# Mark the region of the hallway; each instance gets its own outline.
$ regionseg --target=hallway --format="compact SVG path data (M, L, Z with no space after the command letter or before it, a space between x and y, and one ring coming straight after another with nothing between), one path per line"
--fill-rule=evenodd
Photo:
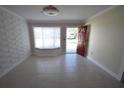
M6 87L8 88L13 87L18 88L27 88L34 87L38 88L49 87L60 87L64 88L69 87L83 87L81 88L88 87L124 87L124 84L120 83L115 79L107 73L88 60L78 55L74 54L65 54L67 55L62 55L55 57L40 57L32 56L24 62L19 65L7 74L1 78L0 79L0 87Z

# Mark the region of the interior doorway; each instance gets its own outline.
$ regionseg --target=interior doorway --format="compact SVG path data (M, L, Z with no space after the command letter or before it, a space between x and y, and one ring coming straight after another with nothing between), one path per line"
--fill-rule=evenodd
M78 27L67 27L66 30L66 53L76 53L77 46L78 38Z

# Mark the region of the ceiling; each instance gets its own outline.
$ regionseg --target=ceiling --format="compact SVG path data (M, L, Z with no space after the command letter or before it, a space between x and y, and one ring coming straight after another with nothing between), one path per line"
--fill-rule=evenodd
M27 20L34 20L49 21L64 20L86 20L86 19L91 17L104 10L110 7L109 5L55 5L55 7L59 9L60 12L59 15L52 17L46 16L42 13L41 12L44 6L45 7L44 5L4 5L1 7L3 7L13 12L14 12L19 15L23 17Z

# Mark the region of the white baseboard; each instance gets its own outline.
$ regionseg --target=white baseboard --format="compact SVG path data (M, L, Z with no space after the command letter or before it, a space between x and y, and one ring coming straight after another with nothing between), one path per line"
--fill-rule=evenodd
M117 79L119 82L120 80L120 79L119 75L113 72L107 68L100 64L95 60L92 58L88 56L87 58L92 62L105 71L113 77Z

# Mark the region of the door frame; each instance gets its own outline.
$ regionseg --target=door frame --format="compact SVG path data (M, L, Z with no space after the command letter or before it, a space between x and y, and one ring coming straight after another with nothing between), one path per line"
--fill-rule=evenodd
M89 24L87 24L87 36L88 34L87 39L87 44L85 52L86 51L85 57L89 56L88 55L89 48L89 44L90 40L89 42L90 38L91 29L91 25Z
M73 53L67 53L66 49L67 51L67 49L66 45L67 47L67 42L66 44L67 40L66 41L67 37L67 28L78 28L78 25L73 25L75 26L66 26L65 29L65 54L75 54L77 52Z

